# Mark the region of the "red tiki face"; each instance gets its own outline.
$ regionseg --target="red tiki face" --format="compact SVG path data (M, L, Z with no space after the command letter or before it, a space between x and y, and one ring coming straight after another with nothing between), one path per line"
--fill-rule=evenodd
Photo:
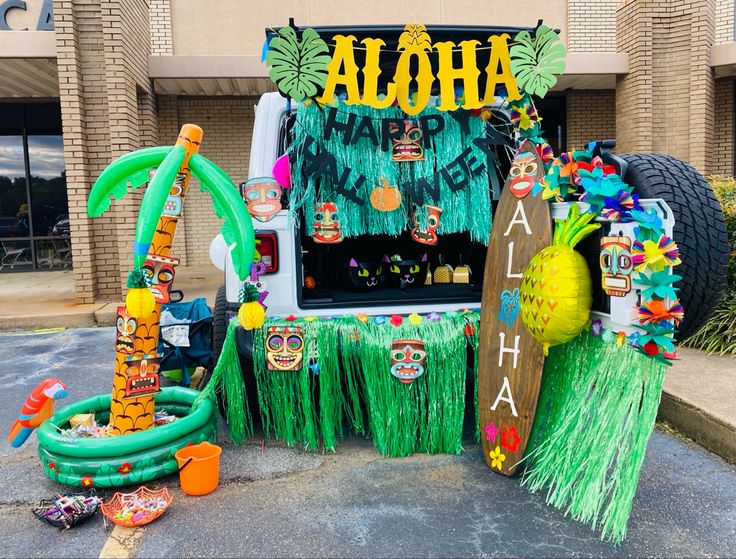
M511 164L509 189L514 196L521 199L527 196L531 191L537 180L540 170L538 166L536 154L528 151L521 151L515 157Z
M434 206L426 206L428 215L427 216L427 225L426 229L422 229L417 221L415 212L412 215L412 219L414 226L411 230L411 235L412 239L420 243L428 245L435 245L438 241L437 231L440 225L440 219L442 212L441 208Z
M170 302L170 292L175 274L175 267L179 262L178 258L158 256L149 254L143 266L143 270L149 277L151 281L151 290L157 303L161 304Z
M391 374L406 384L410 384L424 373L425 367L426 355L424 343L419 340L405 340L397 340L392 343L391 354Z
M152 354L146 354L140 357L130 357L126 359L127 368L126 371L127 378L124 398L135 398L156 393L160 391L159 378L158 372L160 365L160 358L154 353Z
M333 244L342 242L343 237L339 220L340 219L337 206L333 203L327 202L316 204L313 226L313 238L316 244Z
M423 132L417 120L405 120L403 124L403 132L400 138L391 140L392 146L392 161L420 161L424 159L423 140ZM389 127L390 132L395 135L399 130L399 124L391 123Z
M257 220L263 222L269 221L277 213L282 209L281 199L282 193L282 188L275 179L267 177L250 179L243 185L243 196L250 214Z

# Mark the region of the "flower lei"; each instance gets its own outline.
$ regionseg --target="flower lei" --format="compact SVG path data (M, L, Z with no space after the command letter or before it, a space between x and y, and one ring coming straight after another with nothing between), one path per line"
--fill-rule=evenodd
M637 193L616 174L614 167L604 165L600 157L594 155L589 151L566 152L554 160L540 186L543 198L558 201L567 201L577 199L590 205L590 211L613 223L636 223L631 253L634 281L647 287L641 291L641 304L635 308L635 322L631 325L638 330L630 334L604 329L599 320L594 321L590 331L608 341L615 341L621 347L626 343L642 353L667 363L675 357L674 337L676 326L684 319L684 311L676 293L678 289L671 285L682 277L671 273L672 268L681 263L678 246L665 232L661 219L653 209L648 211L640 206Z

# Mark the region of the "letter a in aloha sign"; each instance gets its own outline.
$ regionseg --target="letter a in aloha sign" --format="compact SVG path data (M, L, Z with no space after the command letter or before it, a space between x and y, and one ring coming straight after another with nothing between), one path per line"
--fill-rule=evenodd
M544 358L541 346L525 329L519 316L519 290L522 274L534 255L551 242L551 223L548 203L539 195L535 197L531 193L533 186L544 174L542 162L532 142L525 141L515 156L499 202L487 254L482 301L478 373L478 398L480 429L485 459L490 468L504 475L512 475L524 454L534 419L543 370Z

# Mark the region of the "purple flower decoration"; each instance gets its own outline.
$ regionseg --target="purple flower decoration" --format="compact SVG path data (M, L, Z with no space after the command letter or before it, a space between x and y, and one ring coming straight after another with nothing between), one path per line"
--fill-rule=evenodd
M485 428L486 435L486 439L490 441L495 442L497 436L499 432L499 428L496 428L495 424L492 420Z
M600 336L602 332L603 324L602 326L602 321L598 319L592 321L590 331L591 329L591 333L595 336Z
M432 321L440 320L441 316L439 312L433 311L427 315L426 319Z

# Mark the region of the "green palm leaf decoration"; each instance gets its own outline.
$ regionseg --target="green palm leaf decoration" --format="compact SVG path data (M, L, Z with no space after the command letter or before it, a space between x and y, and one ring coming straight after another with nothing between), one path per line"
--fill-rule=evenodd
M511 62L510 66L519 87L529 94L542 98L557 81L557 75L561 75L564 71L566 66L565 58L566 50L557 33L545 25L539 25L534 38L528 31L522 31L517 34L510 50Z
M95 182L88 198L87 210L90 217L98 217L109 208L111 195L118 201L128 193L128 182L134 189L149 181L149 170L158 166L173 148L172 146L160 146L138 150L119 157L106 167Z
M210 193L213 203L214 210L217 216L224 219L221 232L228 246L232 246L231 254L235 270L240 279L244 280L249 274L255 251L255 238L251 219L244 202L234 186L232 180L224 171L201 155L195 154L190 159L189 166L193 176L201 182L201 189Z
M299 102L307 98L314 97L325 84L327 77L327 67L331 60L327 45L320 37L317 32L310 28L303 30L301 43L294 29L290 27L284 27L279 30L278 35L271 39L266 57L266 64L270 67L269 76L282 94Z

